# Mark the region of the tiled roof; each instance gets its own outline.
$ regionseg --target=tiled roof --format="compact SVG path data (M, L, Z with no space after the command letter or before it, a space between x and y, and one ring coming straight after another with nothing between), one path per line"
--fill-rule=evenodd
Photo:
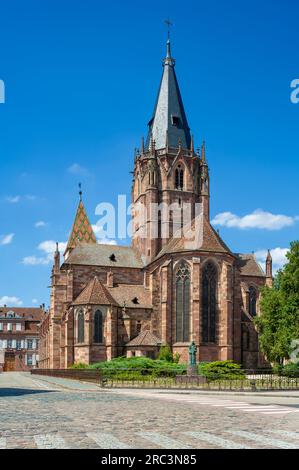
M72 304L75 305L92 305L90 304L97 305L117 305L117 303L106 288L96 276L87 285L82 291Z
M213 228L207 219L203 218L201 224L200 217L192 220L191 229L187 229L185 234L181 237L174 236L163 248L156 257L157 258L167 253L172 253L184 251L202 251L226 253L232 254L230 250L218 234ZM196 222L199 222L199 230L196 226ZM202 227L202 236L200 236L200 227Z
M265 273L264 272L257 261L254 255L255 254L242 254L239 253L235 254L237 258L237 264L240 270L241 274L241 275L248 276L252 276L265 277Z
M99 244L87 244L83 243L76 246L76 247L70 254L65 263L70 264L96 266L119 267L143 268L143 263L139 254L130 246L123 246Z
M4 317L7 313L8 312L14 312L16 315L16 319L17 317L25 319L27 321L31 321L38 322L42 320L45 315L44 311L42 308L38 308L12 307L4 307L0 306L0 317Z
M77 243L83 242L87 244L96 244L96 238L90 223L84 206L82 200L80 200L77 211L75 219L70 236L68 242L66 252L71 249L73 249L79 244Z
M142 285L136 285L120 284L111 288L107 288L112 296L117 302L120 306L124 305L129 308L152 308L151 295L150 291Z
M149 331L148 330L144 330L136 337L126 344L126 347L137 346L158 346L162 344L162 342L159 338Z

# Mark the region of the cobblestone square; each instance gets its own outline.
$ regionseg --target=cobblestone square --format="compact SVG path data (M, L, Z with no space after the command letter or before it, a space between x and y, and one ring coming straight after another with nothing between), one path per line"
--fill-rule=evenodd
M291 449L299 449L299 392L245 393L216 393L139 389L101 389L97 385L56 378L32 376L27 373L10 373L0 374L0 448L14 449L21 448L60 449L203 449L227 448L232 449L266 448Z

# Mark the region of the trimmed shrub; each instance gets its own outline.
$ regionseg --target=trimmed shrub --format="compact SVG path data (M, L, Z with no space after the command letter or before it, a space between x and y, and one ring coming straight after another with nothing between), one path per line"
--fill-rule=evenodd
M186 364L179 364L168 362L164 360L156 360L144 357L134 357L130 358L120 357L109 361L96 363L87 367L91 369L100 369L105 377L126 378L126 379L130 378L134 379L146 377L174 377L177 375L186 373Z
M181 355L177 352L173 355L173 361L175 364L179 364L180 359Z
M170 346L166 345L162 345L164 346L161 346L159 351L158 360L162 360L171 363L173 362L173 354L171 350Z
M290 363L283 366L276 366L274 369L274 373L286 377L295 378L299 378L299 362L295 362L297 363Z
M227 360L225 361L218 361L206 363L200 363L198 366L198 370L199 374L205 376L209 381L222 380L242 380L246 378L245 372L241 368L239 364L235 363L231 360Z
M88 365L84 363L74 363L73 365L68 368L73 369L84 369L88 368Z

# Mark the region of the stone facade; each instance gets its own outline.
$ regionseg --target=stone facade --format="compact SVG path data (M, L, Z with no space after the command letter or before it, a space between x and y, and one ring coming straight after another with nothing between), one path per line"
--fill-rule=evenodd
M197 361L207 361L233 359L251 369L267 365L259 351L258 338L253 321L254 316L259 314L259 294L261 286L272 284L272 260L269 252L264 273L253 256L233 253L210 224L210 179L204 142L199 150L195 151L179 90L168 41L161 84L147 140L135 154L132 190L132 245L128 247L97 244L83 204L81 195L76 217L62 264L57 246L52 273L50 310L42 324L40 332L40 368L66 368L75 363L83 362L89 364L123 355L144 355L155 357L161 344L170 345L174 353L179 353L181 361L188 361L188 346L193 339L197 345Z
M0 308L0 370L9 371L27 371L38 366L39 357L38 353L39 327L44 315L44 306L36 308L10 307L4 306Z

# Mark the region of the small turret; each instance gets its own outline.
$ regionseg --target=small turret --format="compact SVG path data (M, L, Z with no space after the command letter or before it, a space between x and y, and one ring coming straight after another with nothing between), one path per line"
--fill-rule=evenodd
M273 282L272 265L272 258L269 248L268 251L266 259L266 284L270 287L272 287Z
M203 213L204 217L208 220L210 219L210 188L209 171L206 159L205 142L206 141L203 141L201 149L201 169L200 186L201 200L203 207Z
M56 242L56 249L54 255L54 259L53 272L54 274L58 274L60 269L60 254L59 249L58 242Z

